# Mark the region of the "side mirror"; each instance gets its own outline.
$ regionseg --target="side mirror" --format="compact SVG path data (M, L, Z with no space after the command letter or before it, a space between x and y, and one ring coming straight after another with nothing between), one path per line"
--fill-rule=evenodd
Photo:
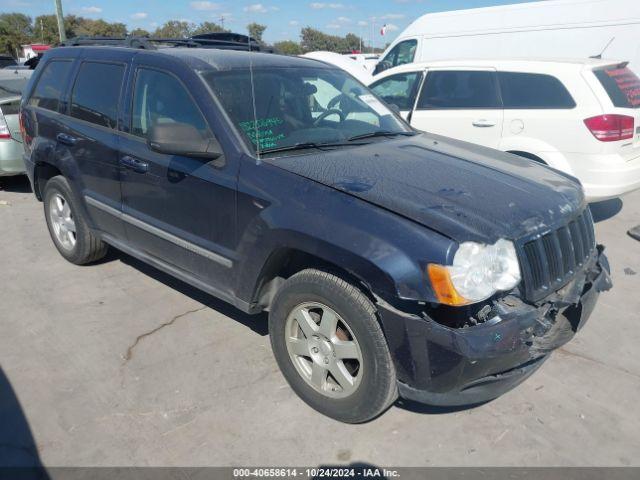
M164 154L200 158L213 160L219 158L223 153L219 144L215 138L203 136L201 132L193 126L185 123L164 123L155 125L150 129L147 141L148 147L153 151Z
M389 61L383 60L376 64L374 71L374 75L376 75L390 68L391 67L391 63Z

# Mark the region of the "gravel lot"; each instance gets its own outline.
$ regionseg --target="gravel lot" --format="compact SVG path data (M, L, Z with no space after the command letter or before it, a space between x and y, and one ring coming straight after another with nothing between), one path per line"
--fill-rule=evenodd
M40 462L47 466L96 466L321 465L363 462L384 466L572 466L640 466L640 284L640 243L625 235L627 230L640 222L640 193L593 207L599 243L605 243L612 266L614 290L603 295L589 324L571 343L560 350L525 384L493 402L474 409L451 411L415 405L396 405L377 420L361 426L346 426L315 413L294 395L281 376L270 351L265 316L251 317L115 250L99 265L79 268L63 261L48 237L41 206L30 192L25 179L0 179L0 465L9 457L21 462Z

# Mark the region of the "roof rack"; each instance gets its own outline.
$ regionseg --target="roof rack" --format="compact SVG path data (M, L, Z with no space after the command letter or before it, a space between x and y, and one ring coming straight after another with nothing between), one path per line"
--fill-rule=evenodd
M140 49L150 49L154 50L159 48L176 47L222 49L265 52L274 53L274 49L259 42L253 38L245 35L226 33L212 33L196 35L189 38L164 38L129 36L123 37L100 37L82 36L71 38L62 43L58 46L109 46Z

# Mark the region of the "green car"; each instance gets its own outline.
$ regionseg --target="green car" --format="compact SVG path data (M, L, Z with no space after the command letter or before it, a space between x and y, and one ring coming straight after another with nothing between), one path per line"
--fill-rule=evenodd
M22 156L24 151L19 126L19 107L22 92L27 83L32 72L31 70L9 70L0 72L0 177L5 176L19 175L25 173L25 168Z

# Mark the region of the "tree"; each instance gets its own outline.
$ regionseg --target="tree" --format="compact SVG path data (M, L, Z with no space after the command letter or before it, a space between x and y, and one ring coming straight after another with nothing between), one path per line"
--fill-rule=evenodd
M258 41L258 42L262 42L262 38L263 34L267 27L263 25L253 22L246 27L250 37L252 37Z
M42 15L35 18L33 29L33 37L35 41L44 43L45 44L56 44L59 40L59 35L56 17L55 15ZM67 38L73 37L74 35L70 28L70 24L69 17L65 17L64 21Z
M344 42L345 50L349 52L360 49L360 47L363 42L361 42L361 38L356 35L352 33L348 33L344 38Z
M220 25L213 22L205 21L202 22L196 27L191 31L191 35L195 35L209 33L217 33L230 32L226 29Z
M303 53L302 47L296 42L289 40L284 41L276 42L273 47L279 52L286 55L299 55Z
M78 26L76 32L75 30L76 35L87 36L123 37L126 36L127 32L126 25L118 22L112 23L107 22L101 19L96 20L88 19L80 17Z
M32 21L29 16L19 13L6 13L0 15L0 51L5 51L13 56L16 56L16 52L22 44L30 43L33 35Z
M130 34L130 35L138 37L149 37L152 35L146 30L141 28L137 28L128 33Z
M36 17L33 23L33 35L32 42L43 43L53 45L57 44L59 41L59 35L56 15L41 15ZM64 24L66 36L68 38L72 38L78 35L77 32L81 23L87 20L83 18L73 15L68 15L64 17Z
M169 20L153 32L153 37L164 38L186 38L191 36L192 32L195 28L195 25L186 21Z
M332 35L328 35L320 31L309 27L301 29L301 47L306 52L320 50L341 53L349 52L359 48L361 38L354 34L350 33L343 37Z

